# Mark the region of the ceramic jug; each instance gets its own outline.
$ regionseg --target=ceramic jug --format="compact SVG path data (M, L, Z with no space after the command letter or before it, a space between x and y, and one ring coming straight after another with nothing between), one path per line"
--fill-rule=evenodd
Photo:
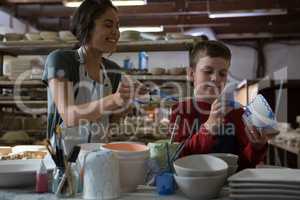
M113 152L104 150L96 150L87 153L84 158L83 173L84 173L83 178L83 198L86 199L105 200L118 198L120 195L120 186L119 167L119 163L118 159L114 156Z

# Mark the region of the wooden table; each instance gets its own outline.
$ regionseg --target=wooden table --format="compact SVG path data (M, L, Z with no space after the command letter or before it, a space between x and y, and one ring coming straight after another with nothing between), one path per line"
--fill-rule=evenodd
M288 166L287 161L287 154L288 152L296 155L297 157L297 168L300 168L300 149L299 147L295 147L291 146L286 143L282 142L277 142L273 140L271 140L268 142L270 146L268 149L268 164L270 164L270 157L272 153L271 152L271 148L274 148L274 154L275 164L276 164L280 163L278 164L282 165L281 158L280 158L278 150L280 149L283 150L284 153L283 158L283 166Z
M50 193L41 194L37 194L33 192L35 190L32 188L26 189L0 189L0 200L56 200L58 199L54 194ZM179 191L178 190L176 194L172 195L165 196L161 196L154 191L156 190L142 189L138 189L136 192L132 193L126 193L122 194L120 198L117 199L120 200L136 200L134 199L142 200L156 200L160 199L165 200L187 200L189 199L185 196ZM221 192L221 197L216 199L217 200L230 200L227 196L228 192L228 188L224 188ZM82 196L76 196L78 197L70 198L63 198L63 200L83 200ZM198 187L201 188L201 186Z

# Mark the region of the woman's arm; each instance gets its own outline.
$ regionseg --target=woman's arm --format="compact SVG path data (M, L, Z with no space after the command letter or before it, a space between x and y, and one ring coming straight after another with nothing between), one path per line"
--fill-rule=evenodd
M124 84L120 84L118 89L116 93L107 96L98 100L82 104L75 105L74 95L74 91L72 82L62 79L55 78L50 80L49 81L49 88L51 92L52 97L57 108L64 122L67 127L79 125L81 119L82 120L95 121L101 117L103 113L115 110L121 106L124 106L126 102L130 99L130 90L129 86Z

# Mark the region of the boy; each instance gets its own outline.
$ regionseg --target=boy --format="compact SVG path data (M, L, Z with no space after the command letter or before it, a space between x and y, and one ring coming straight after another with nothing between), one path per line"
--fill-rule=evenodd
M266 145L268 138L263 134L259 134L255 128L250 128L245 126L242 120L242 115L244 111L243 108L235 109L227 105L226 100L220 96L226 83L231 57L231 53L228 47L221 43L216 41L201 41L195 45L191 53L191 65L187 74L194 84L194 97L185 101L179 103L172 108L172 112L169 123L174 124L176 120L178 128L175 133L174 137L176 142L182 142L186 140L186 144L181 155L215 153L231 153L239 156L239 169L254 167L260 162L264 160L266 149Z

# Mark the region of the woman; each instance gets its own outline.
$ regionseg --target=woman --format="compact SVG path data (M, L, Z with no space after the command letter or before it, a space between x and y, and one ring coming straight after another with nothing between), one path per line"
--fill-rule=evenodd
M66 127L76 127L83 123L88 129L88 133L92 133L92 141L99 142L105 131L109 122L108 113L126 105L133 97L135 88L130 87L129 81L126 81L126 77L119 83L121 76L117 71L119 67L117 64L103 57L103 53L111 53L116 50L117 43L120 35L119 28L119 19L117 13L117 8L113 6L110 0L85 0L77 10L73 18L72 25L72 31L79 41L81 47L76 50L57 50L51 53L47 58L44 71L43 80L48 86L48 137L52 136L57 126Z
M195 90L195 97L186 101L181 102L174 106L170 120L171 124L177 120L178 129L175 137L175 141L180 142L187 141L181 155L216 153L231 153L239 156L239 169L254 167L263 160L266 153L266 145L269 138L265 134L261 134L254 128L248 129L242 120L242 116L244 111L242 108L236 109L229 106L223 101L220 95L224 89L231 60L231 53L228 47L221 43L216 41L203 41L196 44L191 54L191 66L189 69L189 76L193 82Z

